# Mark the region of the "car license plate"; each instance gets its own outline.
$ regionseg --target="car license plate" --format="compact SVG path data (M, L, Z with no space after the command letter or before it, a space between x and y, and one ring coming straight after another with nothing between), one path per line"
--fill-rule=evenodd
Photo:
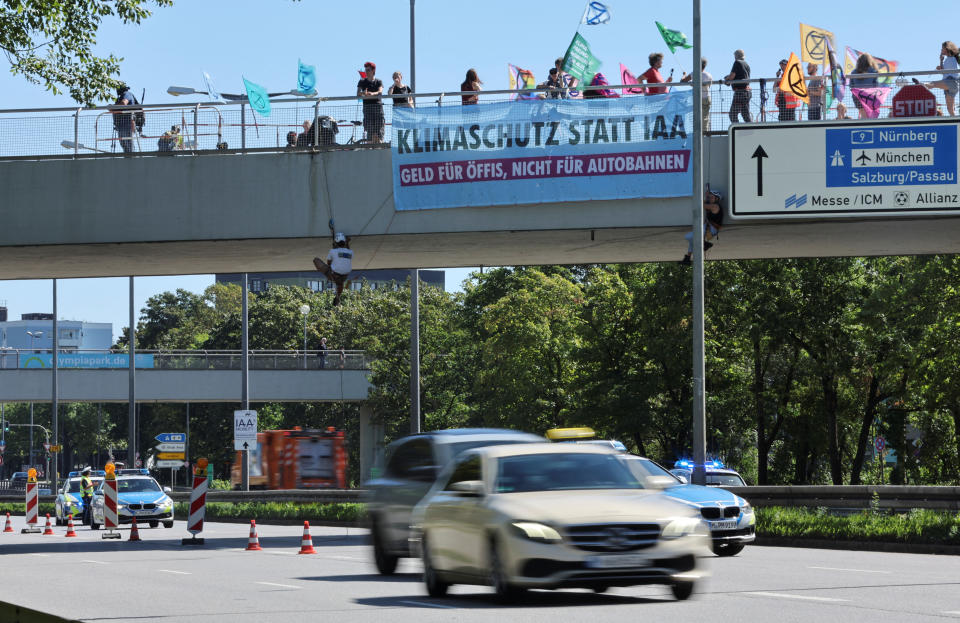
M724 520L720 521L713 521L709 523L710 530L729 530L736 529L737 525L737 520Z
M650 562L646 556L637 554L614 554L603 556L595 556L589 557L586 561L587 568L602 569L617 568L640 567L648 566Z

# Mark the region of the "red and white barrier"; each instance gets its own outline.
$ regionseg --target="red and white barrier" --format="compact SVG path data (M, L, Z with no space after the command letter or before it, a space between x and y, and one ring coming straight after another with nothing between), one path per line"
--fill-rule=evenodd
M38 533L42 530L37 526L38 520L38 485L34 469L30 469L30 473L34 475L29 476L26 485L25 502L26 508L25 519L26 527L21 530L21 533Z
M208 488L208 481L205 470L206 466L206 460L202 459L197 461L197 470L194 476L189 505L187 528L191 534L191 538L183 538L180 542L184 545L202 545L204 540L196 536L202 532L204 523L206 495Z
M103 485L104 501L103 509L104 517L104 527L106 531L102 536L103 539L113 538L120 539L118 514L117 509L117 484L116 477L113 470L110 470L106 473Z

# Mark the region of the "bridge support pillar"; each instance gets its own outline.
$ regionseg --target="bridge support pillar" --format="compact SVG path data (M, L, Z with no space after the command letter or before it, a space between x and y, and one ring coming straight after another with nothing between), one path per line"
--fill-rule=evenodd
M384 424L373 421L373 410L365 401L361 406L359 412L360 440L359 458L360 462L360 484L381 473L384 465Z

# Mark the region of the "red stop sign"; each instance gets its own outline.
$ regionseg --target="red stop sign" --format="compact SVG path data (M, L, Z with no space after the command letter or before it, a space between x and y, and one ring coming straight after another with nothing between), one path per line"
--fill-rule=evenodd
M936 116L937 112L937 102L934 94L924 86L915 84L903 87L894 97L892 101L892 117L898 117Z

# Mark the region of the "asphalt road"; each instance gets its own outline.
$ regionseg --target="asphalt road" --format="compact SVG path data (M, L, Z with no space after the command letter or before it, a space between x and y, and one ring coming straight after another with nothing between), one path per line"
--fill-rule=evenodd
M81 621L120 623L145 622L260 623L302 621L340 621L382 623L393 621L511 621L557 623L637 620L708 621L837 621L848 622L960 620L960 557L928 555L748 546L739 557L708 560L712 575L689 602L675 602L666 587L617 588L602 596L579 590L530 592L520 603L506 607L493 604L488 587L455 586L447 599L428 599L421 582L419 561L402 561L397 576L381 577L374 570L363 529L313 527L316 555L298 555L301 526L259 525L262 552L244 552L250 526L241 524L207 523L204 547L184 547L179 540L188 534L180 520L173 529L140 529L143 542L110 541L82 526L78 538L64 538L65 528L55 528L56 536L20 535L23 518L14 518L15 533L0 533L0 600Z

